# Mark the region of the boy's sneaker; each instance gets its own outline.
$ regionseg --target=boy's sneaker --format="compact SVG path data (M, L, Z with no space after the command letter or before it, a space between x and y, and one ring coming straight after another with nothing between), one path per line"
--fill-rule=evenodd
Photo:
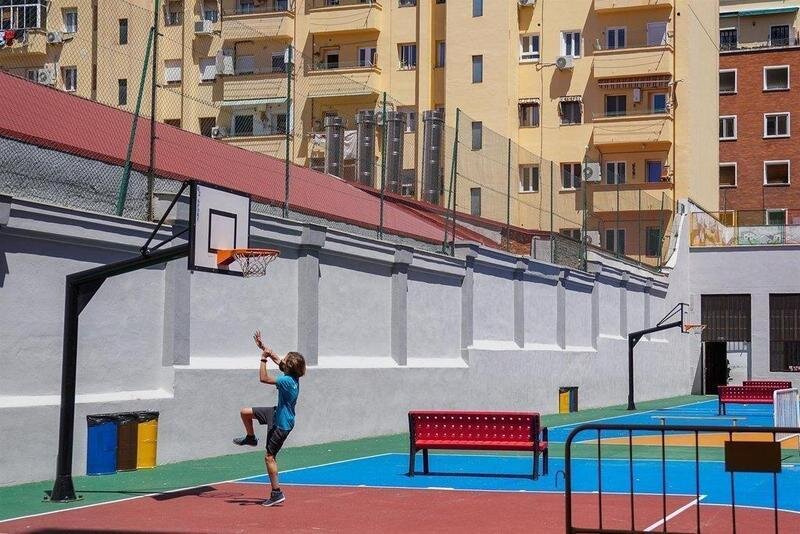
M271 493L270 498L262 503L262 506L269 507L277 505L285 501L285 496L283 492L279 490L273 490Z
M251 446L257 446L258 442L257 438L253 435L246 435L246 436L233 439L233 443L240 446L248 445Z

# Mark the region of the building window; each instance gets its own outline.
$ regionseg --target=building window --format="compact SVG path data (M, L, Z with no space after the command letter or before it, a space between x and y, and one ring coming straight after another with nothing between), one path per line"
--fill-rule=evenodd
M473 121L471 124L471 144L472 150L478 150L482 149L482 122L478 121Z
M665 179L664 174L664 163L660 160L646 160L646 181L649 183L655 183L660 182Z
M763 68L764 85L763 87L765 91L782 90L786 90L790 88L789 75L789 66L772 66Z
M790 39L790 29L789 25L770 26L770 36L769 45L775 47L790 46L788 45L793 44Z
M182 78L182 65L180 59L175 59L173 60L165 60L165 82L169 84L172 83L180 83Z
M216 117L200 117L199 120L199 124L200 134L207 137L212 137L212 131L216 124Z
M170 26L178 25L182 24L183 2L181 1L173 1L168 2L168 7L165 14L165 25Z
M167 125L172 126L177 128L181 128L181 120L179 119L167 119L163 122Z
M736 187L737 183L737 164L735 163L719 163L719 185L721 188L730 187Z
M126 45L128 42L128 18L119 19L119 45Z
M787 209L768 209L765 213L765 220L767 225L778 226L785 226L787 219Z
M524 35L520 36L520 62L529 62L538 61L540 58L540 38L538 34L534 34L530 35Z
M790 113L786 112L784 113L773 113L764 115L764 137L768 138L781 137L790 137Z
M255 57L252 55L237 55L235 61L235 75L244 75L253 74L255 71Z
M559 230L560 234L570 238L576 241L581 241L581 229L576 228L572 229L568 228L563 228Z
M786 160L782 161L764 161L764 185L788 185L790 182L790 161Z
M440 68L445 67L446 57L446 44L444 40L436 41L436 67Z
M75 92L77 89L77 67L63 67L62 70L62 75L64 86L64 90L70 92Z
M287 71L286 58L285 54L282 52L272 53L271 60L271 71L274 73L284 73Z
M608 161L605 166L606 175L605 180L607 184L613 185L626 183L626 161Z
M520 165L520 192L526 193L539 191L539 165Z
M725 28L720 30L720 51L735 50L738 48L738 34L736 28Z
M209 58L201 58L199 62L200 78L201 82L205 82L214 81L216 74L216 60L213 56Z
M238 0L237 3L237 11L236 9L237 14L246 14L253 13L255 8L255 4L254 0Z
M78 14L77 10L72 9L70 10L63 10L63 25L65 33L76 33L78 30Z
M324 59L325 59L322 65L322 69L338 69L340 56L338 48L330 50L323 51Z
M608 28L606 32L606 44L608 49L617 49L626 47L626 28L622 27L617 27L615 28Z
M361 67L371 67L375 65L377 52L375 47L361 47L358 51L358 65Z
M238 115L234 116L233 125L233 136L252 136L254 131L254 116L249 114L245 115Z
M668 103L668 95L665 93L655 93L651 95L651 104L653 113L658 114L668 113L669 104Z
M473 188L470 188L470 214L474 216L481 216L481 188L477 187Z
M560 123L563 125L567 125L582 124L582 106L580 101L574 100L561 100L559 104Z
M409 107L398 107L396 110L405 114L405 133L412 133L416 132L417 126L417 112L415 107L407 106Z
M403 8L404 7L413 7L417 4L416 0L399 0L399 7Z
M625 254L625 229L607 229L605 232L605 249L618 254Z
M123 106L127 105L128 101L128 88L127 79L118 79L118 105Z
M562 163L562 188L566 190L579 189L581 188L581 163Z
M26 72L26 76L27 80L33 82L37 82L38 76L38 69L28 69Z
M737 137L737 116L723 116L719 118L719 140L735 140Z
M475 17L481 17L483 14L483 0L472 0L472 16Z
M570 56L576 58L581 56L581 31L565 31L561 33L561 56Z
M667 44L667 22L651 22L646 25L647 41L647 46L663 46Z
M537 102L519 102L519 127L539 127L540 123L540 104Z
M605 95L605 115L609 117L620 116L626 115L627 107L627 100L626 95Z
M219 13L216 0L210 1L206 0L203 5L203 19L209 21L213 23L217 23L219 19Z
M737 69L731 69L729 70L719 70L719 94L733 94L737 92Z
M398 44L399 55L400 69L405 70L411 70L416 68L417 64L417 48L416 44Z
M472 83L483 83L483 55L473 55L472 58Z
M800 372L800 294L769 294L769 316L770 372Z
M649 257L659 257L661 254L661 229L658 227L646 227L646 233L645 254Z

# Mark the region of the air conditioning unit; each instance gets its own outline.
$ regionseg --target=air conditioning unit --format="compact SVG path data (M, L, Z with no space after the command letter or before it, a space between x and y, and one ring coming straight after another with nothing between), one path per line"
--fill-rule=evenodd
M531 6L535 5L536 1L537 0L518 0L518 5L522 7Z
M45 85L54 85L56 76L55 75L55 68L46 66L43 68L38 70L36 79L38 83Z
M633 102L636 103L640 103L642 98L642 93L641 88L634 88L633 91Z
M46 40L48 44L56 44L64 42L64 36L62 32L56 31L50 31L52 32L47 32L46 36Z
M201 20L195 22L195 28L194 33L200 35L209 35L213 33L213 22L209 20Z
M217 52L215 61L216 73L218 75L233 75L235 72L234 64L233 49L222 49Z
M602 178L601 171L601 166L599 162L586 162L583 169L583 178L585 182L594 183L601 182Z
M555 66L560 70L566 70L574 68L574 58L570 56L559 56L555 62Z
M0 36L0 48L5 47L7 43L4 37Z
M211 128L211 136L212 138L217 139L223 138L227 136L227 132L226 131L223 127L215 126Z

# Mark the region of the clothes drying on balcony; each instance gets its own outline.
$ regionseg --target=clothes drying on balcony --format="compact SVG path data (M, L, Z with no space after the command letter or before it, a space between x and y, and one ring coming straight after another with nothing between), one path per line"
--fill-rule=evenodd
M631 77L609 78L602 78L598 80L598 86L602 89L635 89L633 88L648 89L665 88L669 87L672 79L671 75L658 75L656 76L641 76Z

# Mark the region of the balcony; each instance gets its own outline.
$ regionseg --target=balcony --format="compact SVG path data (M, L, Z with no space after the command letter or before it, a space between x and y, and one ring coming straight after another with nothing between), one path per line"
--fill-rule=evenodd
M305 77L308 88L308 96L316 98L377 94L380 83L380 69L375 65L358 62L347 63L343 62L329 63L322 62L307 66Z
M381 4L373 0L306 0L306 13L308 17L310 33L315 34L350 32L380 32L382 9Z
M780 245L800 245L800 212L791 209L784 211L780 220L771 220L769 212L778 212L782 210L743 210L711 213L707 212L696 212L691 214L690 223L690 246L695 247L771 246Z
M273 130L275 131L266 132L262 135L223 135L218 139L223 143L259 153L281 158L285 157L285 151L286 135L284 131Z
M270 4L246 9L234 8L223 11L222 28L222 39L235 41L244 40L273 39L289 40L293 39L294 25L294 2L286 1L282 2L277 1Z
M657 149L659 144L663 148L671 145L674 125L672 116L667 112L660 110L637 109L625 112L606 112L594 114L593 143L597 146L627 144L652 144L649 149Z
M46 56L47 52L46 32L38 30L16 30L14 38L5 45L4 47L0 48L0 58L38 55L42 56Z
M673 0L594 0L594 8L596 12L612 12L636 9L657 8L673 8Z
M755 41L743 42L733 39L721 39L720 48L721 53L741 51L763 50L772 49L780 49L800 46L800 39L798 36L775 39L768 39Z
M591 206L594 213L605 220L615 217L618 212L655 211L662 211L671 212L673 208L673 184L667 181L662 182L644 183L628 183L616 185L608 184L590 184L588 190L591 195Z
M287 94L287 76L284 69L277 69L266 73L239 74L221 77L223 101L236 101L252 99L277 98L285 98Z
M597 78L644 76L671 74L673 66L673 49L669 39L663 44L629 43L624 47L608 48L600 47L604 44L601 37L595 41L595 50L593 54L593 75Z

